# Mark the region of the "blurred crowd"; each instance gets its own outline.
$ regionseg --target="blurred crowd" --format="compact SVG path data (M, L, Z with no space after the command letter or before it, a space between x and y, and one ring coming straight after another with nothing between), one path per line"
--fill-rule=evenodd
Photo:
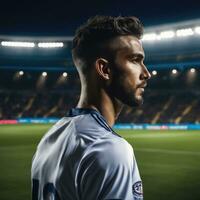
M147 90L145 94L145 100L143 105L137 108L124 107L120 116L117 122L128 123L177 123L175 124L184 123L200 123L200 117L199 113L200 109L200 95L194 92L190 91L182 91L178 90L173 91L171 90L167 91L155 90ZM66 115L67 111L72 107L76 106L79 96L79 91L75 90L68 90L68 92L60 91L47 91L39 92L27 90L28 91L14 91L2 90L0 93L0 119L13 119L31 117L37 118L38 117L56 117L60 118Z

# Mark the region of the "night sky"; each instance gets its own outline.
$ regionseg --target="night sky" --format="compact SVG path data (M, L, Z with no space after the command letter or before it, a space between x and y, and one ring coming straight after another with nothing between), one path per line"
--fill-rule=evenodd
M200 1L196 1L192 0L188 1L182 0L184 1L152 1L116 0L104 0L90 1L86 0L82 1L62 0L52 1L42 0L38 1L28 0L24 1L10 0L5 1L1 0L0 21L0 35L51 35L73 35L76 28L78 26L91 16L103 14L104 15L112 15L116 16L121 15L134 15L140 18L144 25L148 26L179 21L200 18Z

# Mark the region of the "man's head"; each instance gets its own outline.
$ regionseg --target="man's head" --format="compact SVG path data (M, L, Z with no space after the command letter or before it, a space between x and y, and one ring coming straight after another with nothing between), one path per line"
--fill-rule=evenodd
M121 17L97 16L88 20L87 23L80 27L77 31L73 41L73 47L72 54L74 62L82 79L87 81L87 78L96 76L94 80L98 80L98 85L104 88L110 97L130 106L140 105L143 101L142 94L146 85L146 81L150 78L150 74L143 63L144 59L144 53L140 39L143 33L143 26L137 18L133 17Z

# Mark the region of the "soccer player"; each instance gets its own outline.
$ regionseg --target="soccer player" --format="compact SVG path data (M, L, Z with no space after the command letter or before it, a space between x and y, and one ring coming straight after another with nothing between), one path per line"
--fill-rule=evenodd
M139 200L143 200L142 184L135 157L131 145L111 129L124 104L131 106L131 107L141 105L143 101L143 92L151 75L144 64L144 53L140 39L143 32L143 27L140 21L134 17L121 17L97 16L90 19L82 26L78 29L74 38L72 53L74 63L78 71L81 82L81 93L79 101L76 107L71 109L68 114L55 124L40 141L33 159L32 166L32 196L33 200L44 200L48 199L57 200L103 200L107 199Z

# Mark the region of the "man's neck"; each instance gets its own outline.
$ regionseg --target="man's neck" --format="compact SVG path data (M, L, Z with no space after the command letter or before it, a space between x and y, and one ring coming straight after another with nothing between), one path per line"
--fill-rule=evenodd
M111 98L110 97L105 91L103 89L98 92L92 93L90 89L90 92L85 92L87 91L82 90L81 95L79 101L77 105L78 108L91 108L96 110L101 113L101 114L106 120L109 126L113 126L122 108L122 104L116 100Z

